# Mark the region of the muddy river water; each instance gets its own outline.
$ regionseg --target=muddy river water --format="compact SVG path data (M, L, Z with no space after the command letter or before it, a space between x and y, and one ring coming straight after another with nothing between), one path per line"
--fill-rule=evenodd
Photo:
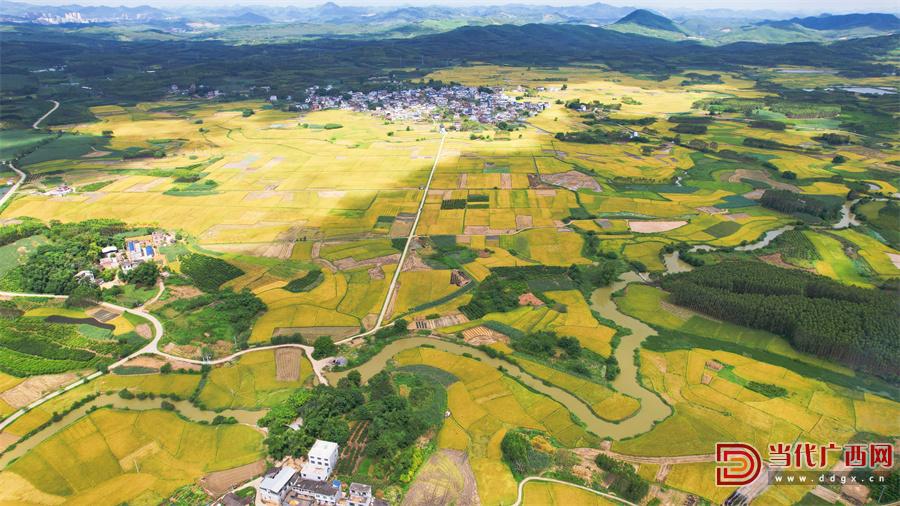
M603 317L631 330L631 334L623 337L615 353L622 371L613 383L615 389L640 400L641 408L632 417L617 423L610 422L599 417L584 402L565 390L545 384L542 380L532 376L515 365L498 358L492 358L483 352L474 348L433 338L421 337L401 339L392 342L366 363L356 368L364 381L381 371L395 355L403 351L425 345L429 345L443 351L460 355L466 353L493 367L502 367L511 375L527 386L558 401L584 422L588 430L602 437L608 436L617 439L638 435L651 429L653 425L671 414L671 409L654 393L644 388L637 379L637 369L634 363L634 353L644 339L655 332L648 326L637 320L619 312L610 295L630 282L640 282L640 277L628 272L623 278L609 287L598 289L592 296L592 308L600 313ZM338 373L326 373L329 383L334 383L350 371L343 371Z

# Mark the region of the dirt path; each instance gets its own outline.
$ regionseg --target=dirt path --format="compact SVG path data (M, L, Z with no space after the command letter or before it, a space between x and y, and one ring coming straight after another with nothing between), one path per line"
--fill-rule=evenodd
M583 458L594 460L597 455L601 453L608 456L625 462L637 464L646 464L669 465L700 463L715 462L715 454L688 455L684 456L656 457L636 456L621 454L611 451L592 448L577 448L572 451Z

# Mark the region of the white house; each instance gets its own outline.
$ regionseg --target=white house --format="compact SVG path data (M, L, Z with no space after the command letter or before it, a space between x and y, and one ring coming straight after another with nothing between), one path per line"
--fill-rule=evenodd
M335 468L338 459L339 449L337 443L320 440L316 440L314 444L307 454L307 463L304 464L301 470L301 477L308 480L325 481Z
M296 475L297 471L289 466L285 466L266 475L260 483L259 490L261 497L264 501L280 504L287 494L290 489L288 485L292 478Z
M349 487L348 500L348 506L371 506L373 500L372 489L370 485L358 483L351 483Z

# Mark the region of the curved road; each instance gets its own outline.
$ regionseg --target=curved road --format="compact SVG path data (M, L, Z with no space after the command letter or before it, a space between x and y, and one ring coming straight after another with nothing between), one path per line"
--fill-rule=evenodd
M48 100L54 104L52 108L46 113L33 123L32 128L35 129L40 129L39 124L57 110L60 105L59 101L53 100Z
M610 494L598 491L587 487L556 479L536 476L531 476L524 479L518 484L517 501L511 506L521 506L523 503L524 486L529 482L547 482L561 484L577 488L626 505L633 506L639 506L634 503L628 501L620 497Z
M0 210L12 196L15 191L17 191L26 178L26 174L22 171L15 167L12 162L7 162L7 164L19 177L18 181L0 198Z
M112 310L131 313L149 321L154 329L154 336L150 343L128 356L110 365L105 369L110 370L121 365L134 357L147 353L157 353L158 343L163 334L163 327L160 321L152 315L139 308L133 309L104 302L100 302L99 306ZM15 420L23 415L28 411L61 394L103 375L104 371L97 371L34 401L25 407L20 409L0 422L0 432ZM68 299L67 295L56 295L10 292L0 291L0 296L9 297L44 298L59 299Z

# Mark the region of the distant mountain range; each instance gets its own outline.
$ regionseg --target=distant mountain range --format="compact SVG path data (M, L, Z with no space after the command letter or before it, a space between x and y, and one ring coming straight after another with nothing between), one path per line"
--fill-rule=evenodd
M328 38L360 39L383 38L403 38L443 32L465 26L544 24L575 24L607 27L616 31L672 40L695 40L714 45L743 41L773 43L813 41L819 42L900 32L900 20L896 15L875 13L799 17L786 14L782 20L772 11L744 12L722 9L700 11L680 10L668 13L671 18L654 11L598 3L574 6L529 5L517 4L457 7L429 6L343 6L330 2L311 7L279 6L248 6L210 7L193 5L167 10L147 6L117 7L69 5L54 6L5 1L0 6L0 22L26 24L62 25L70 29L85 25L107 25L115 37L129 30L128 38L187 37L245 43L272 43ZM259 30L252 28L261 25L277 25L277 29Z
M836 15L824 14L820 16L800 18L795 17L790 19L773 21L768 20L757 23L757 25L767 25L782 28L789 28L795 25L815 30L849 30L861 28L867 28L884 31L892 31L900 29L900 18L892 14L869 13L867 14L856 14Z

